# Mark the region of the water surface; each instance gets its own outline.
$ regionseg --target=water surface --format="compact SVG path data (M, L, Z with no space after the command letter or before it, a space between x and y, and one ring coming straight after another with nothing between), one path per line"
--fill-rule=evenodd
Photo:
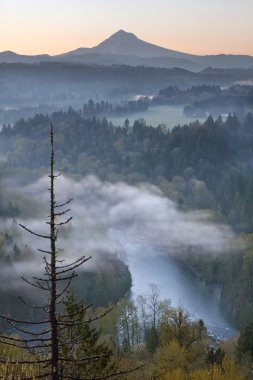
M120 243L126 253L126 260L133 279L132 292L133 297L147 292L148 288L151 283L158 285L161 294L161 298L170 298L173 307L182 306L188 310L194 319L203 319L210 333L219 339L225 339L231 337L237 332L228 320L226 313L220 302L219 288L215 287L208 287L194 274L185 268L179 265L175 260L159 247L150 246L143 240L139 238L134 239L125 236L123 231L119 229L110 229L109 234L110 238Z
M177 125L181 125L188 124L195 121L196 118L189 117L184 115L183 112L184 106L163 105L161 106L153 106L149 107L146 111L138 112L134 113L134 114L117 117L112 117L107 119L110 121L116 126L122 126L127 117L130 122L131 127L136 119L145 119L147 125L151 125L156 127L160 124L164 124L170 129ZM203 118L198 118L200 123L204 122L207 119Z

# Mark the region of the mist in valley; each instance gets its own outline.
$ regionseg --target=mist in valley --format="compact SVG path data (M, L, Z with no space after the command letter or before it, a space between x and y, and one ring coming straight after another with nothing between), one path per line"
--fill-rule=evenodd
M176 263L189 247L197 249L204 255L220 256L229 250L235 249L233 232L229 226L214 223L208 211L182 211L176 203L165 197L157 187L146 183L141 183L135 186L124 183L112 183L100 180L94 176L89 176L78 181L66 176L60 176L56 182L56 199L59 204L73 197L70 214L74 219L59 231L58 245L61 249L59 259L64 260L66 265L84 255L92 258L79 269L79 273L100 271L109 259L116 258L128 264L133 280L132 295L144 294L151 283L156 283L161 290L162 297L171 299L173 306L185 306L191 313L193 318L205 319L207 326L216 336L227 337L233 334L233 329L226 320L225 313L220 306L217 290L208 288L190 272L182 268ZM12 291L16 293L28 294L31 299L38 297L20 277L30 278L42 275L44 269L43 256L37 249L48 250L45 239L40 239L24 231L18 224L20 223L37 233L48 234L48 226L45 222L48 214L48 176L43 176L37 181L27 185L22 185L12 181L12 185L16 192L22 194L23 200L28 199L36 207L31 209L33 215L1 220L1 230L9 231L14 235L17 245L26 253L25 257L9 264L2 264L1 283L2 291ZM213 312L207 312L211 308Z
M177 258L180 253L190 246L199 248L205 254L221 255L225 251L230 248L233 237L233 232L228 226L214 223L210 220L211 216L208 212L192 211L187 212L180 210L177 204L165 197L157 187L144 183L134 186L124 183L114 183L104 182L93 176L89 176L79 181L63 176L57 179L56 191L57 201L61 203L70 198L74 198L69 214L73 215L73 219L69 225L61 228L59 235L59 245L63 250L60 257L67 263L81 256L92 256L91 260L86 263L82 270L99 270L107 256L115 256L126 262L128 253L117 241L111 239L107 232L114 228L119 229L126 240L144 241L147 246L161 248L153 251L153 255L171 256ZM31 212L37 209L36 213L40 212L36 217L27 215L25 219L21 215L14 220L2 219L1 229L10 230L14 229L18 244L23 246L27 245L35 250L38 248L46 250L47 246L43 239L39 239L22 230L17 223L21 223L39 234L46 234L49 226L45 223L48 215L48 179L46 176L29 185L19 187L16 182L15 187L31 205ZM28 261L12 263L10 268L6 266L2 276L13 280L7 286L15 286L22 275L34 275L43 270L43 255L37 252ZM143 260L149 260L149 253L142 253Z

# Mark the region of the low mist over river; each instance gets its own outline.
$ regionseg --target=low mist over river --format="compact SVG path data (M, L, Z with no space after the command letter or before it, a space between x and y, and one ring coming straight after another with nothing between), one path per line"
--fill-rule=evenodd
M109 234L110 238L117 241L122 246L126 253L126 263L128 264L133 280L131 291L133 297L138 295L147 293L150 284L156 284L159 288L161 298L165 298L170 299L174 307L181 306L187 309L194 319L202 319L211 335L218 339L226 339L231 337L237 332L228 320L225 310L220 304L219 288L207 286L191 272L177 264L174 259L165 254L160 248L149 245L143 238L135 239L126 237L123 231L118 229L110 229Z
M149 107L146 111L138 112L134 113L134 114L117 117L110 117L109 119L114 125L118 126L122 126L126 118L130 121L130 125L133 125L134 121L138 119L145 119L147 125L151 125L156 127L160 124L165 124L170 130L177 125L184 125L193 122L197 119L184 115L183 111L184 107L183 106L163 105L159 106L153 106ZM207 119L203 118L198 118L200 123L204 122Z

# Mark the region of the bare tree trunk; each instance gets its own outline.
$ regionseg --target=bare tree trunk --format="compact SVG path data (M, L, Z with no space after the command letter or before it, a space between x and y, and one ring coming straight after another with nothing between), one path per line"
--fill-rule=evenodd
M58 337L58 326L56 314L56 300L57 296L56 289L56 243L57 235L55 223L55 204L54 181L54 138L53 129L51 125L51 151L50 174L50 234L51 248L50 252L51 256L50 271L51 269L51 284L50 303L49 316L51 328L51 344L52 348L51 365L51 372L52 380L59 380L59 370L58 366L59 360Z
M61 222L57 222L58 218L68 213L71 209L61 209L72 201L72 198L61 204L57 204L55 200L55 179L61 174L55 175L54 162L54 132L52 124L50 133L51 143L50 172L50 185L49 189L50 195L50 212L48 224L50 225L50 233L46 235L40 234L33 231L25 226L20 224L22 228L33 235L50 241L50 248L40 251L50 256L50 261L44 257L45 265L45 274L40 278L34 276L32 281L22 278L25 282L34 287L41 290L47 294L47 301L42 305L38 306L28 304L27 302L20 298L25 305L32 308L41 310L47 315L44 320L36 321L18 320L5 315L1 316L11 327L16 329L18 333L21 332L31 337L26 339L18 338L11 336L0 335L0 342L10 346L26 349L28 345L38 353L38 350L42 350L44 354L43 358L37 354L34 360L20 360L18 364L32 364L42 366L42 373L32 377L20 378L24 380L42 379L59 380L64 378L76 380L69 372L69 367L77 368L84 363L88 363L98 360L107 355L107 354L96 355L79 359L73 356L68 356L60 355L62 348L66 344L72 346L76 344L80 344L80 337L73 336L67 343L59 342L59 329L63 330L75 326L81 326L99 319L106 315L110 310L109 308L101 315L82 321L80 319L80 310L60 316L56 306L62 303L65 295L71 284L73 278L78 275L74 271L91 258L83 256L70 264L64 265L57 257L59 250L56 245L58 230L58 226L66 225L72 220L72 216ZM126 374L134 371L138 368L126 371L121 371L99 377L99 380L115 377L121 374ZM29 327L35 325L40 331L29 330ZM56 285L60 282L64 284L62 289ZM81 310L81 312L88 309L91 305ZM8 363L11 364L16 364L16 360ZM129 326L127 326L128 336L129 342ZM96 380L92 376L89 380ZM56 211L59 207L61 211ZM0 363L5 362L0 359ZM26 329L22 326L28 326Z

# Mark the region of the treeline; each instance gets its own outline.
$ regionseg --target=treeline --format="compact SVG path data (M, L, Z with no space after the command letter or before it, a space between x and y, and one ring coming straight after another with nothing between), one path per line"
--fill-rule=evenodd
M249 112L253 110L253 90L251 85L235 85L223 88L215 85L198 85L200 86L195 86L185 89L181 89L176 86L171 86L164 89L160 90L158 96L155 96L152 101L153 104L176 104L184 105L184 112L187 116L194 117L204 117L208 114L211 114L216 117L220 114L227 114L236 112L239 117L242 118Z
M176 308L171 306L170 300L160 298L159 290L156 285L152 284L145 294L139 295L134 301L125 299L114 305L111 313L99 321L99 325L106 336L112 341L118 352L134 361L138 359L145 363L143 370L131 375L133 379L182 380L202 380L209 379L216 380L231 379L236 380L250 379L252 354L251 347L252 327L242 332L238 342L232 341L220 343L214 341L208 337L206 329L202 320L193 320L188 311L181 307ZM104 309L100 308L98 313L103 313Z
M173 308L169 299L160 299L160 289L154 284L151 284L147 290L147 293L137 296L135 300L123 299L116 305L112 305L112 310L109 314L99 321L99 326L103 328L104 333L110 337L118 351L126 352L131 350L134 346L144 344L148 352L154 354L161 343L167 341L177 339L179 345L190 349L204 338L207 343L209 339L204 324L202 320L196 321L191 319L190 315L184 308ZM99 308L99 314L105 312L105 308Z
M91 99L86 103L84 104L82 108L79 112L83 118L100 117L98 118L118 115L122 115L131 114L135 112L146 111L148 107L149 101L144 97L137 100L121 102L120 104L115 104L108 102L103 101L95 102Z
M50 113L54 112L60 108L58 107L49 105L41 104L33 107L29 106L24 107L16 105L16 107L7 106L3 108L0 108L0 125L5 124L12 124L23 117L24 118L32 117L37 113L52 114Z
M182 89L177 86L170 86L160 90L158 96L154 97L153 101L156 103L169 104L190 104L197 100L211 98L215 96L220 96L222 92L221 87L216 85L201 85L197 86L193 86L189 88Z
M227 114L235 112L241 119L245 117L248 112L253 111L253 87L249 85L236 85L226 88L215 85L199 85L183 89L176 86L171 86L160 90L158 95L152 97L142 96L138 100L126 101L116 104L102 101L94 103L92 99L82 107L81 113L84 118L97 117L103 117L115 115L125 115L141 111L146 111L151 106L164 105L183 105L185 114L191 117L205 117L210 114L217 117L221 114Z
M70 109L66 112L59 112L52 114L51 118L43 115L37 115L31 119L18 121L13 128L4 126L0 134L1 141L4 146L7 162L2 165L11 168L25 167L31 169L47 167L48 148L46 138L51 120L55 125L57 140L56 146L58 160L57 164L60 169L66 172L78 173L82 175L93 173L103 179L126 180L127 182L150 181L164 187L165 192L172 192L174 197L182 207L209 208L221 213L232 226L238 231L251 232L253 228L252 210L253 178L251 174L251 170L253 163L253 114L248 114L244 121L240 122L235 115L230 115L224 123L220 116L215 122L211 117L202 125L194 123L187 126L177 127L170 131L161 127L155 128L146 125L143 120L136 120L132 129L127 122L120 128L116 128L105 119L99 120L94 118L84 119L76 110Z
M237 380L251 380L251 366L252 354L250 350L252 346L247 336L252 336L252 331L245 330L241 335L237 344L233 341L220 344L211 340L207 335L203 321L194 321L185 309L171 307L169 300L160 299L158 289L152 284L147 294L138 296L136 302L124 299L116 305L109 305L113 308L109 314L105 308L99 308L95 311L98 316L106 314L103 318L99 318L94 323L76 324L60 332L60 351L71 354L71 348L66 344L71 336L79 337L75 350L76 357L92 357L97 356L97 360L89 362L84 360L79 363L78 367L72 364L68 369L73 374L73 378L98 378L120 371L126 372L126 375L114 376L116 379L131 380L222 380L230 379ZM7 347L0 343L0 357L3 362L0 366L0 374L7 380L27 376L33 377L40 374L40 364L29 364L29 360L34 359L30 349L25 352L19 348ZM88 320L90 316L83 302L79 302L74 294L70 293L64 303L65 312L80 312L80 322ZM141 365L141 369L128 373L128 371ZM20 365L19 361L27 359L27 365Z
M205 117L209 114L217 116L220 114L227 114L230 112L236 112L241 119L249 112L253 110L253 93L252 86L246 85L236 85L226 88L215 85L205 85L200 85L194 86L187 88L181 88L177 86L171 86L160 90L158 95L150 96L141 96L136 100L122 100L118 99L115 102L100 100L95 101L91 98L80 107L80 98L76 104L74 112L78 112L82 118L90 118L94 117L99 118L132 114L136 112L145 112L150 106L167 105L184 105L184 113L190 117ZM11 124L21 118L33 117L37 113L50 114L61 110L66 113L70 113L74 109L69 105L63 95L62 104L48 105L44 104L33 106L19 107L6 107L0 110L0 123L5 124Z
M12 125L16 121L21 119L21 117L26 118L30 118L34 117L34 115L39 113L44 114L52 114L53 112L58 114L58 118L61 119L62 118L61 114L67 114L78 113L83 118L90 118L95 117L100 118L112 116L128 115L137 112L146 111L150 103L149 99L146 97L140 97L139 99L135 100L122 101L115 103L110 102L101 100L96 102L91 99L90 98L88 102L84 103L82 107L77 107L75 110L72 106L66 107L66 105L62 106L62 111L58 106L40 105L33 107L25 107L14 109L10 108L4 109L0 109L0 123L4 125L4 129L8 125Z

